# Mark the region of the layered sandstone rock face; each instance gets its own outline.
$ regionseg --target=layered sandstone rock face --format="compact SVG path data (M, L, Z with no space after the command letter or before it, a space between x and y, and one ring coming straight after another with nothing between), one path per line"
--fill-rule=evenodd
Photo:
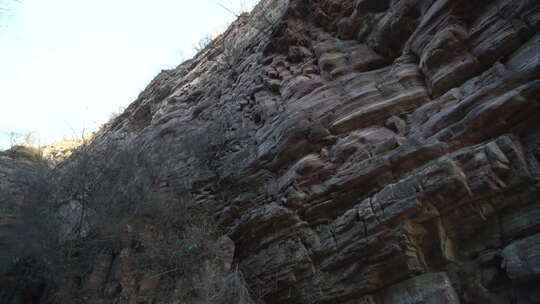
M418 0L263 0L250 15L243 15L223 34L193 59L159 74L139 97L92 145L98 146L119 140L149 151L165 151L170 169L158 183L161 188L192 192L201 203L214 207L216 219L235 243L234 263L242 270L253 294L266 303L374 303L378 304L463 303L539 303L540 263L540 3L535 0L498 0L492 1Z

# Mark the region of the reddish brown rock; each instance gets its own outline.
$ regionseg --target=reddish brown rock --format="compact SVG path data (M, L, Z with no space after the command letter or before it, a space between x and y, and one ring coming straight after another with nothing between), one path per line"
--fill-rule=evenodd
M168 171L160 177L162 190L190 191L213 210L217 220L234 243L234 257L224 263L242 270L254 296L266 303L360 303L364 304L433 303L535 303L539 302L537 244L540 227L540 33L540 3L528 0L464 1L439 0L383 1L361 0L279 1L262 1L252 14L241 18L210 46L175 69L161 72L132 105L92 142L95 148L110 141L124 141L136 147L167 151ZM123 278L124 293L141 283ZM146 293L155 282L146 279L143 289ZM125 276L132 266L125 257Z
M174 70L159 76L126 113L139 113L145 103L151 109L152 123L142 130L131 127L142 115L125 116L96 142L128 135L136 142L158 146L165 131L168 142L178 146L176 177L168 183L173 188L189 180L189 185L206 184L218 175L221 181L210 190L224 199L212 203L219 219L236 245L234 264L240 265L257 297L269 303L504 303L535 296L530 288L521 287L536 280L534 253L522 245L529 236L540 232L538 198L540 130L539 42L540 6L532 0L473 3L465 1L324 1L263 1L254 14L271 14L276 21L269 34L246 36L243 42L253 47L238 58L239 71L217 71L209 56L221 56L219 50L203 52ZM189 162L189 150L181 147L198 131L220 129L227 144L213 156L211 170L196 157ZM171 83L167 94L175 96L185 91L201 92L182 110L160 101L165 83ZM224 37L239 39L233 31L246 31L258 21L250 20L229 30ZM216 113L229 113L224 128ZM164 113L177 117L162 124ZM526 269L518 265L523 259L532 265ZM514 286L506 277L521 282Z

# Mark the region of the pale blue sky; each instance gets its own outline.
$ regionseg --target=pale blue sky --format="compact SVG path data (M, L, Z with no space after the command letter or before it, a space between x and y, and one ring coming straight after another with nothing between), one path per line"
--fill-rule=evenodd
M193 55L193 46L205 35L221 31L235 18L218 4L220 3L237 11L243 7L249 10L258 0L45 0L0 0L0 7L10 7L9 13L0 17L0 149L8 146L8 132L35 132L42 144L66 137L79 136L83 129L90 133L109 118L111 113L129 104L160 70L172 68Z

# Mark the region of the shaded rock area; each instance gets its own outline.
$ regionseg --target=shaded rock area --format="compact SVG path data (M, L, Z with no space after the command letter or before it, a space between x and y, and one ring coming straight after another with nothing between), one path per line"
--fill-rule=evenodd
M31 191L24 182L22 178L26 172L39 169L41 157L41 153L39 149L25 146L15 146L10 149L5 151L0 151L0 207L2 211L0 216L8 216L12 215L12 207L16 206L22 199L24 195ZM12 197L15 197L15 199L7 201Z
M8 150L0 152L0 287L0 303L39 303L40 299L47 293L47 279L42 276L41 265L32 259L23 257L19 258L15 252L21 252L20 247L27 247L30 252L34 244L24 244L24 240L27 230L18 228L25 225L21 221L17 212L25 196L33 191L24 180L24 176L29 172L41 169L40 153L38 149L22 146L15 146ZM12 267L13 262L17 262L18 267Z
M122 142L150 153L166 153L168 169L158 183L163 190L190 191L200 204L211 207L217 221L235 245L233 264L242 270L253 296L266 303L418 304L423 303L539 303L540 265L540 26L540 2L532 0L465 1L446 0L355 0L262 0L251 14L242 15L230 28L197 55L172 70L162 71L127 109L91 144L95 149L112 142ZM97 262L88 284L102 288L107 284L98 273L110 263L107 257ZM132 283L120 281L123 293Z

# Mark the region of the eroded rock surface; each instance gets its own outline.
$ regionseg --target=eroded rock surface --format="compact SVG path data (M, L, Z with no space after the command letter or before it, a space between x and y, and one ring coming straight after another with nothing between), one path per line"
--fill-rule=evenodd
M160 188L192 192L200 203L214 207L217 220L235 244L234 263L242 270L254 295L266 303L348 303L390 304L407 303L540 303L538 243L540 232L540 2L532 0L465 1L446 0L357 1L331 0L262 1L250 15L242 15L229 29L193 59L159 74L133 104L93 141L95 147L119 140L150 151L166 151L170 170L160 180ZM99 284L99 265L109 262L104 256L88 284Z
M317 1L262 1L251 16L240 18L225 34L197 56L173 70L163 71L95 144L124 139L146 147L169 149L175 174L164 178L163 187L191 189L203 203L213 205L218 219L236 245L235 262L243 270L256 296L268 303L538 303L538 292L531 287L538 283L538 238L540 231L539 179L540 175L540 5L537 1L505 0L479 2L442 0L422 1L321 0ZM224 40L232 40L241 50L224 49ZM222 64L232 52L237 55L230 67ZM197 147L215 149L210 155L197 153Z

